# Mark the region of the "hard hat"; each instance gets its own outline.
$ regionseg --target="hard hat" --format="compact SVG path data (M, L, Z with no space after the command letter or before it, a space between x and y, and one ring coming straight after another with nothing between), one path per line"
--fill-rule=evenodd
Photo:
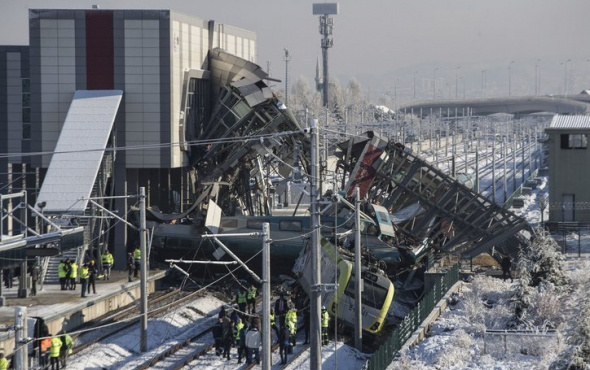
M326 307L324 306L322 306L322 310L326 310Z

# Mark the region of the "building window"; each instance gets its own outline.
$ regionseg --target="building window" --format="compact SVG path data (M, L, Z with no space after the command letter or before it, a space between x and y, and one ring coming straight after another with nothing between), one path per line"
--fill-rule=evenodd
M561 149L586 149L588 145L588 141L587 134L560 134Z

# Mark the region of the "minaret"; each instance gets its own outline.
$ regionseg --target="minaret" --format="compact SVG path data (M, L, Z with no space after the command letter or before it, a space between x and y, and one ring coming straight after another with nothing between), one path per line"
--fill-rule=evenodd
M323 82L320 74L319 57L318 57L316 61L316 74L315 78L316 86L316 91L321 93L323 90Z

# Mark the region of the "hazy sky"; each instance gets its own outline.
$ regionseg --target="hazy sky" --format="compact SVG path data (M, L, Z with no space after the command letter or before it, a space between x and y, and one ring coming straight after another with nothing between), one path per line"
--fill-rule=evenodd
M453 88L457 72L470 84L466 89L481 85L481 71L487 68L490 87L495 78L506 84L507 65L513 60L514 90L523 89L518 82L524 84L531 78L530 85L534 85L535 64L538 58L544 79L554 78L555 90L564 79L564 72L577 75L576 82L582 86L583 77L590 74L590 51L586 34L589 28L590 0L340 0L340 14L334 16L333 46L330 50L330 74L346 82L350 76L357 76L364 87L381 84L377 89L396 84L399 89L408 89L415 71L419 81L432 77L434 67L439 78L446 78L449 91ZM28 8L91 8L92 4L99 4L101 9L118 8L144 8L173 9L205 19L210 19L256 32L258 39L258 63L265 69L269 60L272 76L282 79L285 75L284 48L288 48L291 56L290 69L291 82L301 74L310 79L314 77L317 57L321 57L319 26L318 17L311 14L313 1L295 0L126 0L0 0L0 44L28 44ZM571 59L565 69L562 63Z

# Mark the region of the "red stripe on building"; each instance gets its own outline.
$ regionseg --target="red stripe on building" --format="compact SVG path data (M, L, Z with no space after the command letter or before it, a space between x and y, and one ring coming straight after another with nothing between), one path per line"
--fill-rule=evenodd
M86 12L86 63L87 85L87 90L110 90L114 89L114 65L113 12L109 11L92 10Z

